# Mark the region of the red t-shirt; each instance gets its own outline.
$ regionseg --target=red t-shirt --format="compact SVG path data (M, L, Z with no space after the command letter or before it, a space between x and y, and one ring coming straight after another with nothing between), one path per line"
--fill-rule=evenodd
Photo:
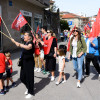
M4 73L5 71L5 60L6 58L4 54L2 53L0 53L0 73Z

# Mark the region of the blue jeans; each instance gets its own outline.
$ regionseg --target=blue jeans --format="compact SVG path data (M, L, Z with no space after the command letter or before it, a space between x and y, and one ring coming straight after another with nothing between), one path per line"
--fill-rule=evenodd
M80 56L82 57L73 58L73 62L74 70L77 71L78 75L78 80L81 80L82 78L82 67L84 59L84 55Z

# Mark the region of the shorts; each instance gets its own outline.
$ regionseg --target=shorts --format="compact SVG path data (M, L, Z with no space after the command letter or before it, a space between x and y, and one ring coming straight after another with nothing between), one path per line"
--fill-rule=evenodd
M7 72L6 70L7 76L7 78L10 78L12 74L9 69Z
M0 73L0 79L2 79L3 75L3 73Z
M42 49L40 52L40 58L44 59L44 51Z

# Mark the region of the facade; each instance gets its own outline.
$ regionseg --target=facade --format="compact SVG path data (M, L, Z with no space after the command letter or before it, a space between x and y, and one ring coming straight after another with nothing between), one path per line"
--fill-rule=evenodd
M71 30L76 24L76 27L79 27L82 31L83 29L83 27L88 23L89 19L88 17L85 17L77 15L72 13L66 12L62 13L64 12L61 12L61 18L62 20L66 20L68 23Z
M0 17L1 15L6 24L10 32L12 37L17 41L20 42L20 36L21 38L20 34L23 29L23 31L25 31L30 30L29 26L26 24L21 30L21 31L18 31L11 29L11 25L14 20L19 13L20 12L22 13L28 22L34 30L36 30L38 25L41 27L43 25L44 21L44 9L48 7L49 7L50 3L50 0L0 0ZM6 51L11 51L16 49L16 46L7 38L1 34L0 35L0 52L1 50ZM9 36L8 32L6 31L6 27L5 29L3 22L0 28L0 30L2 30L5 34Z

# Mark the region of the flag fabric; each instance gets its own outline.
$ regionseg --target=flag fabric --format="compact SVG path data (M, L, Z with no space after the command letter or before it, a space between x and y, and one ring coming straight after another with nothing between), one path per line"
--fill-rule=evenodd
M39 31L39 24L37 27L36 33L40 32Z
M70 49L70 36L72 35L73 31L76 27L76 24L69 35L69 40L67 46L67 51L71 50Z
M1 15L0 17L0 27L1 25Z
M100 7L97 15L96 19L97 20L93 23L90 35L89 37L97 37L99 35L100 31Z
M88 22L84 27L84 28L85 34L87 30L91 30L90 26L90 22Z
M21 27L23 27L27 22L25 18L24 17L21 12L20 12L13 22L11 26L11 28L19 31Z

